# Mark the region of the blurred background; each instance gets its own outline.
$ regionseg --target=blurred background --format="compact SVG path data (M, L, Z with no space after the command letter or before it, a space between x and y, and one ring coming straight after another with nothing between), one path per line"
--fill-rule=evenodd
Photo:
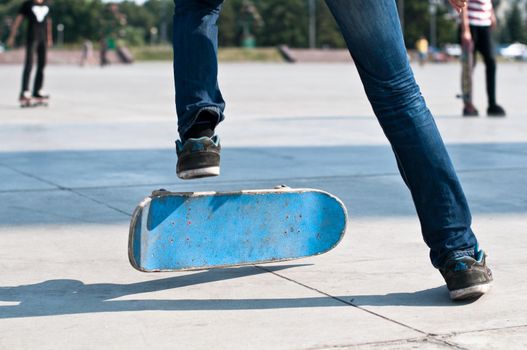
M338 56L339 49L344 49L345 44L331 15L323 0L229 0L225 2L220 22L220 59L226 61L254 60L258 61L303 60L344 60L348 56ZM102 46L108 49L108 60L128 62L135 60L170 60L174 0L121 1L86 0L52 0L54 49L50 55L50 62L60 61L77 62L87 50L99 51ZM445 0L397 0L407 47L412 57L418 40L423 37L428 41L429 60L443 62L460 55L461 51L457 42L457 15ZM496 0L494 3L499 24L495 32L498 54L511 60L527 60L527 0ZM5 45L10 27L23 0L0 0L0 63L19 63L23 58L21 52L9 52ZM326 55L313 57L293 50L307 48L324 50ZM20 30L17 42L20 47L23 42L24 31ZM94 60L98 60L98 55L94 55Z

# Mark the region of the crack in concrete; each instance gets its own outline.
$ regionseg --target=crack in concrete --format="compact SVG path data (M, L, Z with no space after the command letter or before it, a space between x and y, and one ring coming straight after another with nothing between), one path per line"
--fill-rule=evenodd
M335 349L337 350L341 349L343 350L353 348L379 348L384 349L390 346L398 346L406 344L410 344L414 343L418 346L422 345L425 343L430 343L439 345L444 346L451 349L464 350L471 350L456 343L442 339L442 336L434 335L425 335L427 336L391 340L367 342L362 343L339 344L335 345L319 346L306 349L307 350L324 350Z
M443 343L447 345L452 348L462 350L469 350L471 349L462 346L454 342L444 339L440 336L435 336L431 338L433 338L439 342L439 343Z
M129 217L132 217L132 213L127 212L116 207L108 204L107 203L87 195L80 192L78 192L72 189L66 189L68 188L64 189L69 192L77 195L81 197L89 200L95 203L97 203L115 211L125 215Z
M304 350L317 350L338 349L336 350L343 349L347 349L351 347L372 346L380 346L393 344L394 345L415 342L420 342L424 341L427 337L406 338L389 340L374 342L355 343L345 344L329 345L325 345L308 348Z
M422 334L424 337L374 342L365 343L347 344L317 347L308 349L309 350L340 349L345 349L351 347L366 346L370 345L375 346L403 344L403 343L412 342L422 343L427 341L446 346L453 349L464 350L470 350L450 339L458 335L513 329L527 328L527 325L519 325L484 329L460 332L452 332L444 334L439 334L429 333L376 312L369 310L344 299L334 296L321 290L280 274L264 267L259 265L253 265L257 268L272 274L278 277L332 299L353 307L377 317Z
M60 185L39 177L30 173L22 171L11 166L6 165L4 164L0 164L3 167L20 174L29 177L33 179L51 186L56 187L56 189L64 189Z
M69 192L76 195L89 200L93 202L104 206L109 209L116 211L130 217L132 216L132 214L110 205L104 202L84 194L73 188L65 187L45 179L37 176L3 164L0 165L4 167L25 176L27 176L33 179L44 183L54 187L56 191L64 191ZM48 189L51 191L53 189ZM31 192L30 190L26 192Z
M424 335L428 335L428 333L426 332L388 317L357 305L351 302L335 296L325 292L313 287L307 285L303 283L282 275L264 267L257 265L254 266L257 268L266 271L278 277L301 286L308 289L320 294L324 295L335 300L353 307L375 316L409 329Z
M183 185L179 182L161 183L142 183L119 185L85 186L73 187L65 187L26 172L1 164L0 165L26 176L55 187L55 189L24 189L0 190L0 193L33 192L61 190L69 190L73 191L80 190L88 190L111 189L144 187L191 186L189 185ZM286 183L289 181L308 182L313 181L322 181L330 179L332 180L336 179L385 177L394 176L400 177L400 173L388 173L363 174L347 175L325 176L304 177L284 178L261 179L245 180L233 180L215 181L214 185L245 184L260 183L264 182L281 183ZM527 167L512 167L510 168L491 168L471 169L457 170L457 173L471 173L501 171L526 171ZM200 185L202 184L195 180L194 185Z
M253 265L257 268L272 274L278 277L325 296L337 301L353 307L377 317L422 334L424 335L424 337L418 338L411 338L396 340L376 342L357 344L338 345L326 347L320 347L309 349L312 350L337 349L341 348L372 345L384 345L408 342L431 342L443 345L453 349L464 350L470 350L448 339L460 334L474 333L478 332L527 327L527 325L513 326L500 328L463 332L455 332L444 334L435 334L424 331L376 312L367 309L355 304L354 303L332 295L321 290L285 276L259 265Z
M487 332L516 329L527 328L527 324L525 325L519 325L513 326L499 327L483 329L481 329L469 331L453 332L448 335L450 336L454 336L459 335L476 333Z

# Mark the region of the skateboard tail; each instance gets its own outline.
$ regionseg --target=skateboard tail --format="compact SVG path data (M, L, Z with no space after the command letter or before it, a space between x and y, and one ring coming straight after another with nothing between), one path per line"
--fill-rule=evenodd
M290 260L322 254L331 250L340 242L347 226L347 210L339 199L326 192L308 189L289 190L249 191L230 193L156 193L146 199L136 208L130 225L129 258L133 267L143 272L178 271L257 264Z
M132 218L130 226L129 237L128 253L129 261L134 268L140 271L147 272L137 263L141 261L142 252L140 247L144 246L141 243L141 232L142 226L143 208L148 205L152 198L147 197L136 207L132 215Z
M472 80L472 76L474 64L474 45L472 41L467 42L462 42L462 52L461 56L462 68L461 84L462 92L461 94L457 95L457 97L462 99L464 103L472 103L472 93L473 87Z

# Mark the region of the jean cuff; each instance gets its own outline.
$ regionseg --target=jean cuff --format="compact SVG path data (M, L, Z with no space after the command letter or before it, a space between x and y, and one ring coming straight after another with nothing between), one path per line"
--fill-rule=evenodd
M221 109L221 108L214 106L205 106L207 107L202 107L197 110L193 115L193 116L190 120L185 126L181 126L179 129L180 138L182 138L189 129L193 126L197 119L200 113L207 111L212 112L218 116L218 118L217 122L215 126L216 126L225 119L225 117Z

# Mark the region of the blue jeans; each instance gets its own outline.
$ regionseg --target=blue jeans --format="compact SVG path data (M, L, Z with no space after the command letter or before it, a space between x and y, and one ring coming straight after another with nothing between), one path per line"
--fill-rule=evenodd
M424 101L409 64L394 0L326 0L342 32L376 116L393 149L402 176L411 193L420 220L423 237L429 247L432 264L440 268L448 257L470 255L477 241L471 229L471 214L463 191L434 120ZM223 0L178 0L174 20L174 65L179 133L183 134L191 127L202 109L216 112L219 121L223 120L225 103L219 89L217 79L217 21Z

